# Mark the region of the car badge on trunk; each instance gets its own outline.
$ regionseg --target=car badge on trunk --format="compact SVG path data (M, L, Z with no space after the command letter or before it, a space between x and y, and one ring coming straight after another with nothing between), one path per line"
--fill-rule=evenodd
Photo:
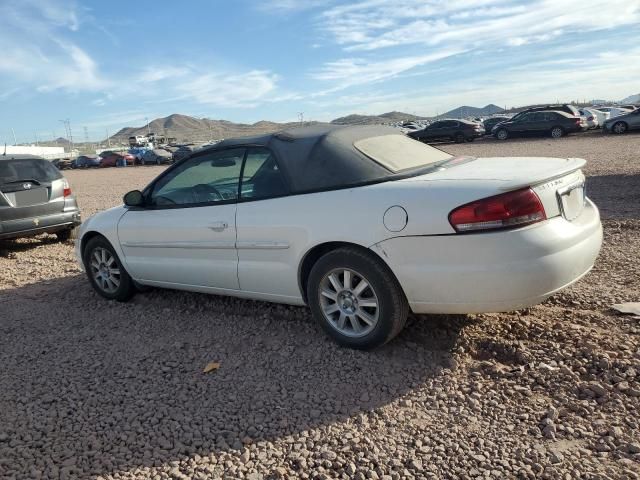
M32 187L33 186L29 183L25 183L21 186L23 186L23 189L28 190L26 189L31 189Z
M40 223L38 218L37 218L33 220L34 225L36 226L40 225L38 224Z

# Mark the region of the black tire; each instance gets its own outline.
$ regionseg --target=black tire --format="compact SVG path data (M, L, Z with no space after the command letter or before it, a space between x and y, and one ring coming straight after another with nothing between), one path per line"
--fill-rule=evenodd
M456 133L453 138L456 144L457 143L462 143L465 141L465 137L464 134L459 132L460 133Z
M57 239L61 242L67 242L72 239L76 238L77 229L75 228L70 228L72 229L67 229L56 232Z
M465 141L468 143L470 143L474 141L474 137L468 137L464 139L466 140Z
M354 247L345 247L331 251L320 258L311 269L307 285L307 296L309 305L314 318L323 330L339 344L350 348L368 350L383 345L395 337L405 325L409 310L406 298L397 280L386 265L372 253L367 252ZM379 310L377 321L370 332L363 336L356 337L343 334L329 322L324 313L322 307L320 290L323 280L332 272L341 269L349 269L365 278L377 300Z
M611 129L612 132L616 134L623 134L627 132L628 128L627 124L623 121L619 121L619 122L614 123Z
M113 248L107 239L101 236L97 236L90 239L87 243L83 251L83 262L87 276L92 286L97 293L108 300L116 300L122 302L126 302L137 292L133 281L122 265L118 256ZM103 287L98 284L92 273L91 258L94 253L97 249L103 249L108 251L112 256L120 272L119 277L119 286L112 292L106 291Z
M495 138L501 141L502 141L506 140L509 136L509 133L507 129L501 128L502 129L498 129L495 134Z

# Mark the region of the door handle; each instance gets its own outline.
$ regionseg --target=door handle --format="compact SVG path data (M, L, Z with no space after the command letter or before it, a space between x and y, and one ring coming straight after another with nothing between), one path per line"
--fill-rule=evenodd
M219 222L214 222L209 225L208 228L215 231L222 231L228 228L228 223L224 221L217 221Z

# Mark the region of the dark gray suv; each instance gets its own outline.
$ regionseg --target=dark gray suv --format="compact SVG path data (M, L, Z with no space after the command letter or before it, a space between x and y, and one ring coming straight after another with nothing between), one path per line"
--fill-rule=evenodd
M10 239L46 233L55 233L61 241L68 240L74 228L81 223L80 211L75 198L72 194L69 184L58 169L46 160L38 157L22 155L0 155L0 239Z

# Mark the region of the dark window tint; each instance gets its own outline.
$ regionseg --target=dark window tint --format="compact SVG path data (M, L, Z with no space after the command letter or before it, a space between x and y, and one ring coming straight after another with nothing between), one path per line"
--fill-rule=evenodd
M198 204L236 200L239 186L240 175L245 149L239 148L216 152L191 158L172 170L155 184L151 196L151 204L157 206L184 205Z
M442 124L442 122L435 122L431 124L426 128L430 129L434 129L441 128Z
M0 160L0 184L15 182L26 180L35 180L38 182L50 182L63 177L58 169L49 162L41 159L16 159L14 160Z
M530 120L536 122L538 122L545 121L547 117L546 118L547 114L543 112L539 112L530 115Z
M272 153L267 148L252 148L248 151L243 173L241 189L241 197L244 199L257 199L273 197L285 195L289 192L287 185Z

